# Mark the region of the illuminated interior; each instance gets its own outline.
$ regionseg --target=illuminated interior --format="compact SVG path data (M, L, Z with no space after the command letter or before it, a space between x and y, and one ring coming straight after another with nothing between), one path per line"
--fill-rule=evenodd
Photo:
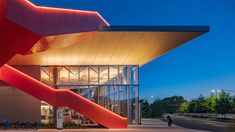
M63 89L69 89L74 92L81 95L90 100L116 113L129 119L129 123L133 123L138 122L139 116L139 112L138 105L134 105L139 103L138 92L139 85L138 82L138 73L139 67L136 65L107 65L103 66L97 65L93 65L89 66L41 66L41 81L44 83L56 88ZM73 120L72 116L65 117L78 122L90 122L81 115L68 108L64 108L75 116L75 114L80 117ZM47 111L51 110L50 109L48 104ZM43 105L43 109L47 109ZM51 115L46 115L47 118ZM46 119L43 121L48 122Z

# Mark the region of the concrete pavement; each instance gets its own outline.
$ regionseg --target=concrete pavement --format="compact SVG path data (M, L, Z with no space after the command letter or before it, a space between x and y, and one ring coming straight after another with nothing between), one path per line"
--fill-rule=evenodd
M143 119L142 121L142 125L130 125L129 124L128 129L99 129L101 128L93 129L67 129L61 130L49 129L31 130L8 130L8 132L21 132L19 131L25 132L25 131L29 132L33 132L37 131L42 132L78 132L207 132L205 131L201 131L189 129L184 128L174 125L172 127L168 127L166 122L164 122L158 119ZM2 131L1 129L0 131Z
M191 129L203 130L207 131L220 132L226 132L227 130L228 125L232 124L231 123L231 120L218 119L206 118L200 118L185 116L174 116L174 120L173 123L180 126Z

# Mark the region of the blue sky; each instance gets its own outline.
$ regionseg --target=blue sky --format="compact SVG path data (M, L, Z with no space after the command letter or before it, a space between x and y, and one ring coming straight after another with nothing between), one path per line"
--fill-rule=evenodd
M191 41L183 45L140 68L140 97L143 98L152 96L162 98L174 95L181 95L188 99L196 98L201 94L207 96L212 89L218 89L235 90L235 7L235 0L144 0L65 0L32 0L35 4L43 5L76 9L91 10L97 11L112 25L210 25L210 32Z

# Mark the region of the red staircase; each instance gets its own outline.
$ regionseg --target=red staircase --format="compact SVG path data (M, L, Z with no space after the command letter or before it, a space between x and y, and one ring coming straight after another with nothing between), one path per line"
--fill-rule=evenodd
M108 110L89 100L69 90L65 89L55 89L21 72L6 64L0 68L0 79L5 82L31 95L52 105L57 107L66 106L73 109L79 113L80 113L90 119L108 128L127 128L127 119L120 116Z
M54 106L67 106L82 114L88 118L95 121L100 124L108 128L127 128L127 119L120 116L96 104L81 96L74 93L69 90L56 90L29 76L15 69L10 66L5 64L16 54L23 54L27 53L34 44L44 36L63 34L84 32L91 31L97 31L100 26L105 26L109 25L100 15L98 12L83 11L44 7L37 6L33 4L27 0L0 0L0 47L0 79L13 86L29 94Z

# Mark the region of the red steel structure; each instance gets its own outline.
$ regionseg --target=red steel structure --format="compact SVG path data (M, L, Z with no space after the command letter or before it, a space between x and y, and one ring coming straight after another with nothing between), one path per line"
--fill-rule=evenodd
M39 40L43 37L48 36L54 35L75 33L93 31L97 31L100 26L109 26L109 24L100 16L98 12L83 11L77 10L62 9L58 8L43 7L39 7L34 5L27 0L0 0L0 37L1 35L0 44L0 56L5 56L0 58L0 65L2 65L12 58L16 54L26 54L33 45Z
M29 94L54 106L67 106L73 109L87 117L108 128L127 128L127 119L120 116L92 102L87 99L68 90L58 90L54 89L31 77L17 70L6 64L14 55L19 54L26 54L33 46L33 45L43 37L51 35L55 35L84 32L91 31L98 31L99 26L109 26L109 24L96 12L62 9L57 8L41 7L36 6L27 0L0 0L0 37L1 35L0 44L0 66L2 66L0 69L0 79L13 86Z

